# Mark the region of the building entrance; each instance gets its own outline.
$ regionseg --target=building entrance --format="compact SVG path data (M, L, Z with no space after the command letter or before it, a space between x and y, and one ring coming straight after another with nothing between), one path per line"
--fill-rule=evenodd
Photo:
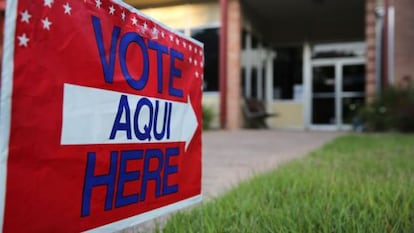
M365 59L362 57L353 57L351 58L327 58L313 59L311 62L311 80L310 105L311 116L310 123L310 128L315 129L350 130L352 121L365 101Z

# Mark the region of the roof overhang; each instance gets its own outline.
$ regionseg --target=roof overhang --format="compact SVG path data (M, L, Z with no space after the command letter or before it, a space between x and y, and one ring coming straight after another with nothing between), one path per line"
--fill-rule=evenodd
M364 40L364 28L365 0L240 0L243 10L243 14L250 30L256 35L260 35L264 41L274 45L289 44L299 44L307 41L312 43L342 41L353 41ZM205 0L124 0L140 9L176 5L188 4L206 2L218 2L218 0L211 1Z
M351 41L364 40L364 28L365 0L359 0L282 0L242 0L242 5L246 16L251 19L252 24L254 28L259 29L265 40L272 44L297 44L306 41L313 43L336 41Z
M126 2L134 6L139 9L151 8L158 7L169 6L178 5L195 3L208 2L213 2L210 0L211 1L207 0L123 0Z

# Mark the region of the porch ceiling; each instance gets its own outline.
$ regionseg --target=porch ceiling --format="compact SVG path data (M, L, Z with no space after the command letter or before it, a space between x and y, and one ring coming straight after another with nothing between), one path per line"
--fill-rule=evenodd
M240 0L244 10L244 15L248 18L252 25L253 31L263 36L264 40L272 44L295 44L304 42L306 40L312 42L319 42L359 40L364 40L364 22L365 0ZM127 2L139 8L143 8L172 5L205 2L210 0L124 0Z
M306 40L312 42L325 42L343 40L343 41L356 40L364 40L364 25L365 0L241 0L244 7L244 13L251 19L258 19L252 21L254 27L259 29L267 42L274 44L295 44L304 42Z
M178 5L183 4L187 4L205 2L214 2L210 0L125 0L123 1L134 6L138 8L139 9L150 8L164 6Z

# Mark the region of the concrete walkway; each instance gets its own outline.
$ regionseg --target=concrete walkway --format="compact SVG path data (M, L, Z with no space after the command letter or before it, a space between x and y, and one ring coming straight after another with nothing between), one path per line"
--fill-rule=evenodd
M204 133L203 138L203 194L205 198L214 197L224 192L241 181L253 176L255 174L273 169L284 162L301 157L318 148L327 142L340 135L338 132L319 132L268 130L244 130L240 131L211 131Z
M320 147L341 134L337 132L318 132L270 130L242 130L238 131L208 131L203 134L203 168L202 187L204 200L217 196L240 182L249 178L256 174L276 168L279 165L290 160L302 157L308 153ZM153 232L155 222L151 221L140 225L129 228L121 232ZM167 217L161 217L155 221L162 225Z

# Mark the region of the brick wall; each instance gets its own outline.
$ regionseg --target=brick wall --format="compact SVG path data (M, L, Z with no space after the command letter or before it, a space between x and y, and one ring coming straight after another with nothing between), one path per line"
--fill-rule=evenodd
M229 0L228 5L228 27L227 34L228 38L227 51L227 85L227 103L226 107L227 111L226 122L226 129L237 129L241 127L241 104L240 100L241 88L241 73L240 69L241 65L241 22L242 20L240 2L239 0Z
M367 101L370 101L374 99L376 90L376 49L376 36L375 32L376 24L375 10L376 4L376 0L366 0L365 26L365 30L366 50L367 48L366 55L367 56L366 63L366 93Z
M395 12L395 51L394 55L395 71L395 80L398 85L402 84L407 78L414 82L414 12L414 0L394 0Z

